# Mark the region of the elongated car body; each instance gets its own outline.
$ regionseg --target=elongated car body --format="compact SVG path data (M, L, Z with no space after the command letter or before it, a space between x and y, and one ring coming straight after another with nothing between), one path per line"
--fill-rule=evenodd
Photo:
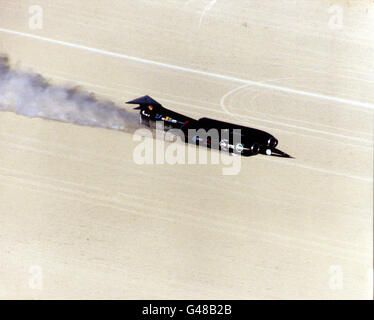
M174 129L176 131L181 132L186 142L203 145L209 148L214 148L246 156L252 156L260 153L263 154L291 158L291 156L277 149L278 141L274 136L264 131L257 129L221 121L204 117L197 120L175 112L165 108L159 103L149 96L145 96L126 102L129 104L136 104L139 106L134 109L140 110L140 122L145 125L152 126L152 124L158 121L162 121L164 130Z

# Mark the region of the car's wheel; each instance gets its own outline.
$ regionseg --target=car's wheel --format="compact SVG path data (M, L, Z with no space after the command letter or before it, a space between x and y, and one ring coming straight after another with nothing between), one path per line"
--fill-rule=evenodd
M268 140L268 144L267 142L268 147L273 148L275 148L278 144L278 140L273 137L270 137Z
M251 154L253 155L257 155L260 151L260 147L258 143L252 143L249 148L250 148Z

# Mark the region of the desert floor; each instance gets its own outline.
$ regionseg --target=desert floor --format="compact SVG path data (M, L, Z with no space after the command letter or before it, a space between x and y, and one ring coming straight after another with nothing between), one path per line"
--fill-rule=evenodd
M137 165L132 158L137 142L128 133L21 116L10 112L0 112L0 298L44 299L67 298L181 299L185 298L228 299L323 299L372 299L373 227L373 187L374 5L373 1L263 1L160 0L114 1L36 1L43 10L43 29L30 28L30 8L35 1L0 0L0 52L8 55L12 66L36 71L54 82L75 84L95 93L99 98L112 100L123 108L131 108L124 102L147 93L173 110L196 118L207 116L263 129L279 137L279 147L296 159L282 159L260 155L241 159L240 175L222 175L226 164L167 165Z

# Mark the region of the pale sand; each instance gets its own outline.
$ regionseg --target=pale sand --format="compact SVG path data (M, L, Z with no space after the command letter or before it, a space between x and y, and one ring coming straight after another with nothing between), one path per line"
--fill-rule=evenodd
M57 83L77 84L128 109L124 102L147 93L172 109L194 117L208 116L257 127L269 131L279 138L281 149L297 158L292 160L260 156L243 159L240 176L222 176L223 165L135 165L132 155L136 142L126 133L25 117L3 111L0 115L0 298L220 298L259 299L310 298L315 299L372 298L371 277L373 255L373 110L359 105L374 102L374 4L370 1L338 1L344 12L343 29L333 30L328 27L330 1L219 1L209 10L204 10L210 1L66 1L63 5L50 1L37 1L45 9L43 30L30 30L27 25L29 1L0 0L0 52L8 54L12 64L26 69L31 68ZM165 67L9 33L6 29L169 64ZM243 83L232 81L228 76L271 84L298 91L281 91L250 85L237 90ZM219 74L227 78L179 70L173 66ZM42 271L42 288L35 287L37 270Z

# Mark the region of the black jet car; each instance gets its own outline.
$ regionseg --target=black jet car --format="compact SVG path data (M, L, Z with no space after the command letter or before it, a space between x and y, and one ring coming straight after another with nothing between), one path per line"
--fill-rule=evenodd
M140 122L145 125L152 127L156 121L162 121L165 131L172 129L176 129L184 135L185 142L203 145L209 148L214 148L246 156L252 156L259 153L269 155L288 158L292 158L291 156L276 148L278 144L278 140L273 136L267 132L252 128L225 122L208 118L201 118L197 120L164 108L160 103L148 96L144 96L127 102L129 104L135 104L140 105L134 109L140 110ZM214 128L216 131L209 131ZM211 133L217 132L216 135Z

